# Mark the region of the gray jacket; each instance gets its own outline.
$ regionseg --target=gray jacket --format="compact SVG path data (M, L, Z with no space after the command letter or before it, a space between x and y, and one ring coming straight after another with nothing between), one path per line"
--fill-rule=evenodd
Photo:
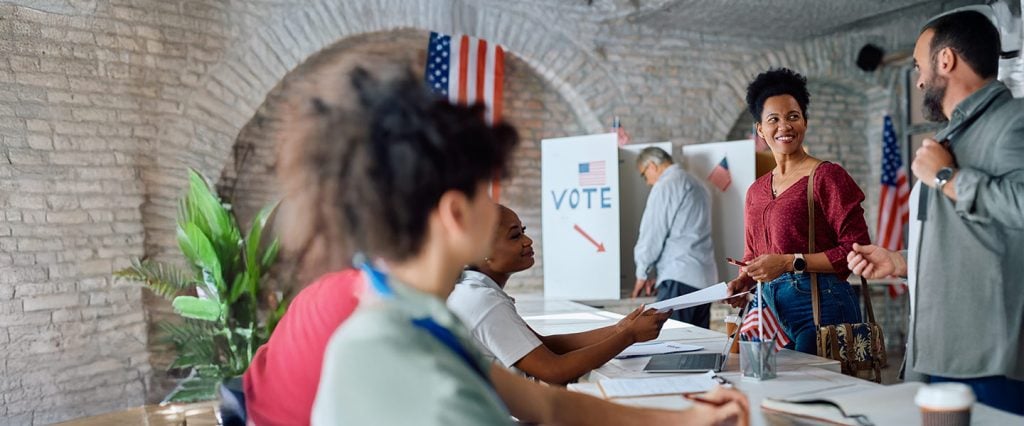
M713 259L714 251L711 235L711 202L709 190L698 180L674 163L664 171L651 189L641 221L638 240L634 250L634 259L637 266L636 275L637 279L646 279L655 268L658 282L673 280L698 288L703 288L717 281L717 270Z
M910 247L910 257L917 256L915 304L908 347L908 371L955 378L1002 376L1024 381L1024 99L1014 99L1003 83L993 81L964 100L956 107L946 128L936 134L936 141L948 138L959 172L954 182L958 200L954 202L936 190L925 186L919 190L928 191L918 247Z

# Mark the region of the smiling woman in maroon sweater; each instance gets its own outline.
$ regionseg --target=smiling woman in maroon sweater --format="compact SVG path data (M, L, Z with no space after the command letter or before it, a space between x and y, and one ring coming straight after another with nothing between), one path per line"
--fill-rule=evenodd
M846 280L850 273L845 260L854 243L869 244L869 237L861 203L864 199L864 193L841 166L814 158L804 151L803 145L807 124L806 110L809 100L805 77L783 67L767 71L757 76L747 89L747 102L759 134L769 144L777 165L771 173L758 178L748 189L745 209L746 239L744 260L748 264L729 285L732 294L749 290L757 280L763 282L765 299L792 340L789 347L807 353L816 353L816 336L813 319L809 272L818 273L822 325L861 321L855 292ZM815 253L809 253L807 199L808 175L815 169L814 195L815 207ZM740 305L746 302L738 298L729 303Z

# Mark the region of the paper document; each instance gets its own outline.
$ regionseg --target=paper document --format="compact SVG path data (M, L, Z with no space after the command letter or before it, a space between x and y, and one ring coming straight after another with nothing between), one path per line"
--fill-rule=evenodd
M637 378L605 379L598 382L601 389L606 398L614 398L687 393L704 392L712 390L718 383L713 379L716 373L709 371L703 374L677 375L653 378Z
M660 312L666 312L672 310L678 310L710 303L728 298L728 288L725 282L721 282L710 287L691 293L651 304L647 305L648 308L656 309ZM737 296L747 293L738 293Z
M704 348L701 346L691 345L668 341L654 341L634 344L628 347L619 354L615 358L621 359L634 357L681 352L697 351Z

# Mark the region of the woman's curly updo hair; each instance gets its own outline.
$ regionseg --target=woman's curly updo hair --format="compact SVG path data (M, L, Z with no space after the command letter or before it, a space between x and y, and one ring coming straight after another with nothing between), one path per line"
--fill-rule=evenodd
M519 139L513 127L503 123L490 126L484 120L484 106L456 106L428 91L408 64L397 64L383 57L362 53L345 55L295 84L286 103L285 121L279 130L277 172L284 196L278 224L283 246L295 259L305 276L348 267L355 252L394 261L405 260L418 252L425 240L429 215L446 191L455 190L475 198L479 184L497 176L507 176L509 158Z
M781 95L789 95L793 97L801 108L801 112L806 120L807 116L806 110L810 100L810 95L807 88L807 78L787 68L774 68L760 74L747 86L746 101L748 110L756 122L761 122L761 117L765 101L771 97Z

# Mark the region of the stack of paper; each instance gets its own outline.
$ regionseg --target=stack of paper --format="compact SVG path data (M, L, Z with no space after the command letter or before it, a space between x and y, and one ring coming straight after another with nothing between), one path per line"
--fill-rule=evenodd
M653 378L638 378L606 379L598 381L605 398L614 398L691 393L711 391L718 383L712 378L716 375L711 370L706 373L697 375L676 375Z
M696 351L703 349L703 346L690 345L669 341L654 341L634 344L628 347L615 358L621 359L661 354Z

